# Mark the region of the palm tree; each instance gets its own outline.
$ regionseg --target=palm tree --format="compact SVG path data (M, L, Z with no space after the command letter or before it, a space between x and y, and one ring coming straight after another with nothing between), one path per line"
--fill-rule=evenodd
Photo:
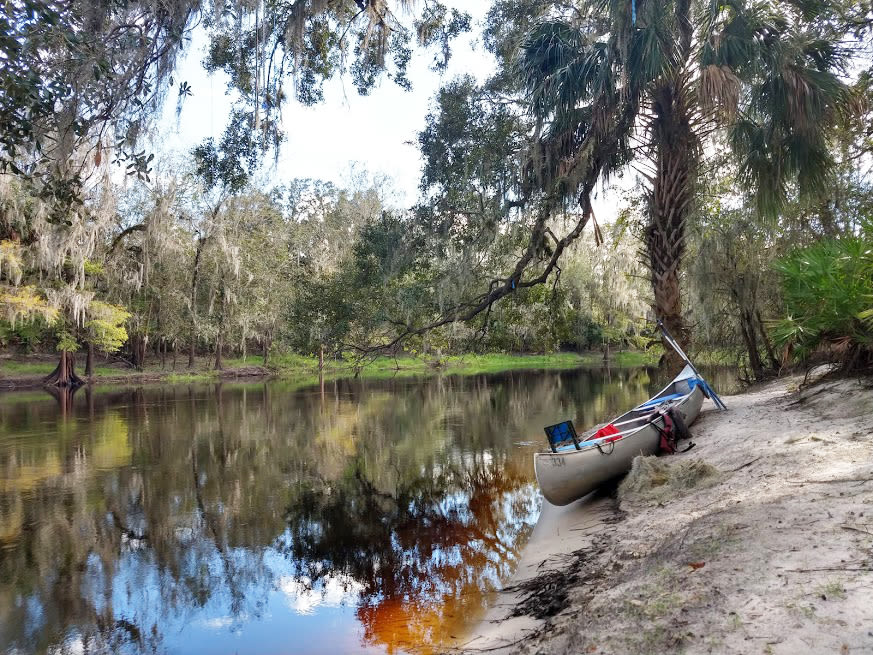
M784 201L789 185L796 182L802 193L821 191L833 164L829 151L828 129L849 102L849 92L839 76L846 57L815 1L774 3L749 0L585 0L573 18L542 22L529 34L518 55L518 73L528 96L530 111L542 127L540 181L553 192L579 194L583 210L590 211L591 177L604 178L633 163L646 184L647 214L644 243L654 296L654 309L683 347L690 341L681 313L680 277L686 223L693 212L698 181L707 162L727 149L735 156L742 182L755 195L759 211L775 213Z

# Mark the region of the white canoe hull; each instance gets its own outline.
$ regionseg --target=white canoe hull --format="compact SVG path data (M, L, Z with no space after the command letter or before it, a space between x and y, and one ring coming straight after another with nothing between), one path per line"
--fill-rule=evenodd
M636 455L651 455L657 452L660 441L660 434L657 427L664 427L663 418L659 418L655 423L646 425L615 441L601 444L583 443L581 450L562 450L558 452L542 452L534 455L534 464L537 481L546 500L555 505L565 505L591 492L605 482L628 471ZM695 386L686 396L671 405L681 413L687 426L691 425L699 414L704 396L700 386Z

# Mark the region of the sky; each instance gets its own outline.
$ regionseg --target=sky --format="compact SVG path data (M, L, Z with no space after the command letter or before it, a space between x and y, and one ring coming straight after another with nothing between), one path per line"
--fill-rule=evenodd
M481 23L490 2L443 1L448 6L462 8L474 17L473 32L456 39L447 71L441 75L431 70L433 51L415 50L408 75L413 85L412 91L405 91L385 77L369 96L360 96L348 79L333 79L325 84L325 101L310 108L290 100L283 109L283 125L286 136L275 168L270 161L263 175L280 183L295 178L316 178L341 184L347 179L352 163L362 166L371 174L383 174L392 179L399 206L410 206L418 197L418 184L422 161L417 146L417 134L423 127L435 94L444 83L461 74L470 74L482 81L495 71L495 62L489 53L477 43ZM207 137L221 138L230 106L226 91L226 76L222 73L210 76L203 69L201 62L207 41L203 31L194 34L189 52L178 67L177 79L191 84L193 96L187 99L178 118L172 89L157 132L160 150L183 153Z
M392 181L393 193L386 199L397 208L407 208L419 199L418 185L423 162L416 141L439 88L458 75L469 74L484 82L495 70L496 62L480 43L481 29L491 0L442 0L448 7L467 11L473 17L473 29L453 42L452 57L446 71L440 74L431 70L434 52L415 48L408 75L414 88L406 92L384 76L369 96L360 96L349 79L332 79L324 85L324 102L308 108L290 99L283 109L283 125L286 137L275 165L269 162L260 177L268 183L281 184L295 178L311 178L329 181L341 186L349 180L352 165L360 172L386 176ZM205 33L201 29L194 34L189 52L177 68L177 80L191 84L193 96L187 99L178 117L172 89L158 129L158 151L184 154L207 137L221 138L230 107L224 73L208 75L201 64L207 42ZM635 175L626 175L613 182L617 188L597 191L593 199L595 215L600 223L610 223L615 219L623 198L636 182Z

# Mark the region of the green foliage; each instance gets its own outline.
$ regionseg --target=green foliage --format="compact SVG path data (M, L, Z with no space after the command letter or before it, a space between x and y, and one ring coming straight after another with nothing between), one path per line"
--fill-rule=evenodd
M85 276L88 278L95 278L105 274L105 268L102 262L90 260L86 260L83 265Z
M437 94L435 110L427 116L425 129L419 134L419 147L425 160L420 185L429 201L417 209L420 216L428 222L435 237L451 238L463 245L475 244L481 247L493 239L497 224L507 219L510 211L519 205L521 156L528 124L507 107L491 102L486 91L477 87L473 77L465 76L450 82Z
M797 359L805 361L818 351L825 350L830 356L836 356L849 368L873 365L873 251L873 244L867 235L826 241L796 251L779 262L775 268L782 274L786 316L773 325L773 336L777 343L790 348Z
M39 317L29 321L20 321L14 324L0 319L0 346L7 347L15 345L20 347L29 352L33 351L44 342L48 328L47 322Z
M57 352L76 352L80 347L75 335L71 332L66 324L62 321L56 325L56 335L57 339L56 348Z
M438 45L438 51L433 60L432 69L438 72L445 72L451 56L451 41L461 34L471 31L471 19L470 15L455 9L448 10L446 6L439 2L433 2L425 6L421 17L415 22L415 26L419 43L424 46Z
M127 341L128 335L124 325L131 314L122 307L99 301L93 301L88 308L88 318L85 322L84 326L88 333L88 340L97 348L109 354L116 351Z
M58 315L58 309L50 304L35 286L28 285L20 287L10 287L0 286L0 309L3 313L2 319L14 326L20 323L42 319L49 322L55 320Z
M632 160L657 174L646 178L642 236L653 270L659 261L678 298L680 280L701 297L697 321L723 345L738 328L761 326L760 310L781 305L768 262L789 246L857 231L873 205L868 179L871 76L845 73L853 51L845 36L861 40L871 32L869 9L841 2L640 3L634 24L624 3L495 0L484 25L484 45L499 61L496 76L481 85L468 75L452 80L440 91L418 140L423 158L420 205L406 212L389 206L384 180L357 177L344 188L303 179L279 189L256 188L250 183L264 155L282 142L279 112L291 92L305 105L322 101L324 81L346 75L364 95L387 76L405 89L413 42L434 50L433 69L445 70L452 40L472 28L469 15L429 0L407 13L408 1L231 3L201 14L210 39L205 65L228 74L234 105L224 134L193 149L193 163L163 169L135 144L160 105L191 19L204 7L188 0L147 4L35 1L9 5L0 21L0 83L0 213L0 338L11 344L34 344L46 335L38 325L56 322L61 350L89 341L106 352L120 348L127 337L143 358L147 347L233 350L246 358L249 347L341 352L355 346L380 346L437 356L468 350L525 351L642 347L641 327L652 303L634 243L620 226L597 247L582 242L590 196L599 183L625 171ZM715 191L724 206L704 210L703 164L736 169L730 185ZM116 212L112 176L102 174L112 156L128 173L152 183L126 194ZM680 270L690 221L697 220L694 270ZM809 351L804 324L785 340ZM861 332L870 316L862 306L853 314ZM185 82L178 84L180 102L193 92ZM730 320L735 306L747 319ZM854 323L836 329L852 335Z
M171 83L170 76L187 27L198 3L183 0L155 4L129 3L57 2L50 0L5 3L0 25L0 89L0 172L16 174L52 207L51 221L63 223L69 210L82 205L89 167L108 162L103 152L111 147L116 161L127 173L144 179L148 178L150 156L134 147L144 119L157 112L162 89Z
M174 80L175 65L195 23L206 28L210 39L204 62L207 72L225 71L235 104L221 143L205 142L196 152L208 182L239 190L267 150L277 149L284 136L279 114L291 88L298 102L309 105L322 101L324 81L347 74L362 95L370 92L384 76L406 89L412 87L407 72L416 35L419 47L436 49L435 68L443 70L450 56L450 41L471 28L470 15L429 0L414 14L408 1L360 1L261 3L239 2L204 4L196 0L169 0L161 2L59 2L50 0L5 3L0 23L0 133L0 173L10 172L22 178L53 206L52 220L62 223L69 208L82 206L92 168L114 163L139 180L151 181L153 155L136 146L161 108L169 89L177 87L178 111L193 92L189 82Z
M569 200L579 198L583 211L597 182L622 172L632 160L640 166L646 200L644 240L656 311L683 344L686 340L680 283L688 226L704 171L717 168L727 150L737 162L741 186L756 199L757 209L774 217L785 205L795 183L803 194L811 197L828 189L835 169L832 139L841 120L854 110L845 72L852 50L843 46L844 29L828 16L827 3L766 3L751 1L724 3L666 1L639 4L633 20L626 2L583 2L548 10L520 43L515 69L526 107L542 127L532 163L538 190ZM507 2L499 2L500 13L507 13Z

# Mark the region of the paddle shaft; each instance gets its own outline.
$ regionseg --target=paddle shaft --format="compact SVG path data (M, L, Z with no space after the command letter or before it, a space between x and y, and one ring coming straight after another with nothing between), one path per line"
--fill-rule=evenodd
M705 380L696 368L692 362L679 345L672 337L661 320L658 319L657 324L665 340L677 353L684 362L690 366L696 377L705 382ZM712 387L707 384L707 387L711 393L716 406L723 410L727 409L725 404L721 400Z

